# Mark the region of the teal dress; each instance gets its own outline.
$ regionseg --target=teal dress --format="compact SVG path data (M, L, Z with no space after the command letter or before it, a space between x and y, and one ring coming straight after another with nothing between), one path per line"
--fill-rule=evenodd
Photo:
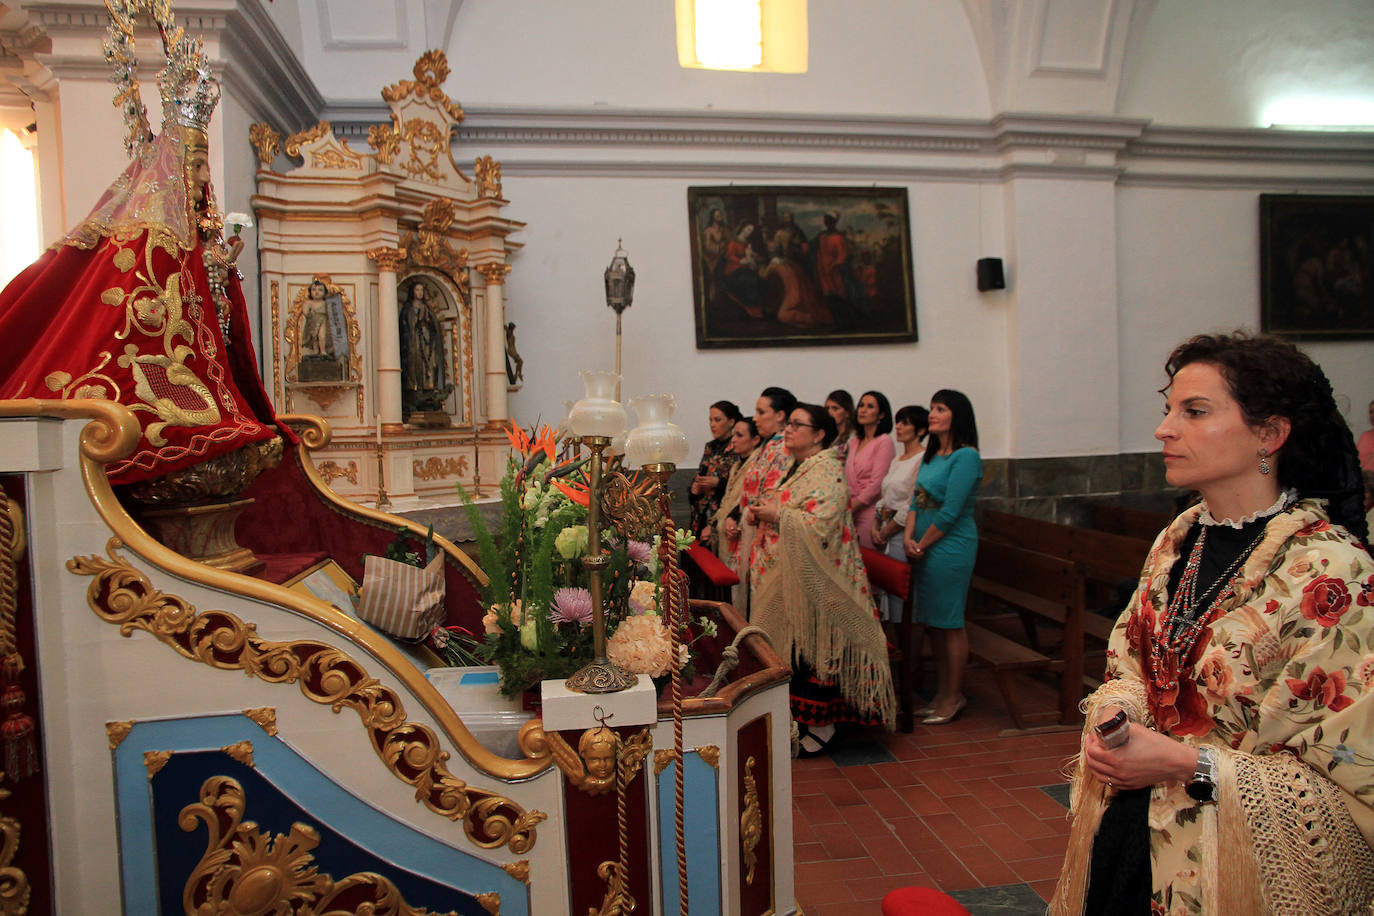
M924 459L918 474L910 510L915 516L913 538L918 541L932 525L945 534L927 549L924 558L916 563L916 597L917 619L922 624L942 629L963 628L966 598L976 556L978 536L972 511L982 477L981 457L975 448L963 447L946 456L931 456Z

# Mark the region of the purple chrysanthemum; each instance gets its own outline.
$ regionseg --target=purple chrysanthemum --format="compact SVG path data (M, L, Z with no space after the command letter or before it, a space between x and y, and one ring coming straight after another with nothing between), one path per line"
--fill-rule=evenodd
M593 615L592 599L588 590L581 588L560 588L555 592L552 610L552 618L555 623L566 623L570 622L591 623Z
M628 540L626 547L627 555L634 563L641 564L648 564L652 556L652 546L645 542L634 540Z

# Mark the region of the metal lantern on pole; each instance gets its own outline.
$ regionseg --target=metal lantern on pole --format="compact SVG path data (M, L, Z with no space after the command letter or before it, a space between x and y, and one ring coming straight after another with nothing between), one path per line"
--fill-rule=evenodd
M622 373L621 346L622 336L621 315L632 303L635 278L635 271L629 263L627 255L621 246L622 239L618 239L616 251L611 262L604 272L605 293L607 305L616 312L616 324L615 371L618 376ZM617 381L615 394L616 400L620 400L620 387Z

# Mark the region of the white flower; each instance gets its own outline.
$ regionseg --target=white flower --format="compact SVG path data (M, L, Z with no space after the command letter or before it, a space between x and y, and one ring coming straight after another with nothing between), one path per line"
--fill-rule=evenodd
M232 227L236 236L243 228L252 228L254 224L250 215L242 212L232 212L225 215L224 219L224 223Z

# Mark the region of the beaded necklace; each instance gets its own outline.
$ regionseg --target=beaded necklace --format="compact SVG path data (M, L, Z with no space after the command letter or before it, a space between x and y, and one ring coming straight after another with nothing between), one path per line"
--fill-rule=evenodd
M1180 580L1151 639L1152 647L1150 662L1152 681L1161 691L1177 686L1179 667L1185 663L1202 632L1215 620L1221 607L1235 595L1239 570L1263 540L1267 529L1267 523L1217 579L1199 596L1196 591L1209 526L1201 526L1198 537L1190 553ZM1282 498L1270 515L1287 509L1290 503L1288 498ZM1173 666L1160 665L1167 652L1174 655L1176 662Z

